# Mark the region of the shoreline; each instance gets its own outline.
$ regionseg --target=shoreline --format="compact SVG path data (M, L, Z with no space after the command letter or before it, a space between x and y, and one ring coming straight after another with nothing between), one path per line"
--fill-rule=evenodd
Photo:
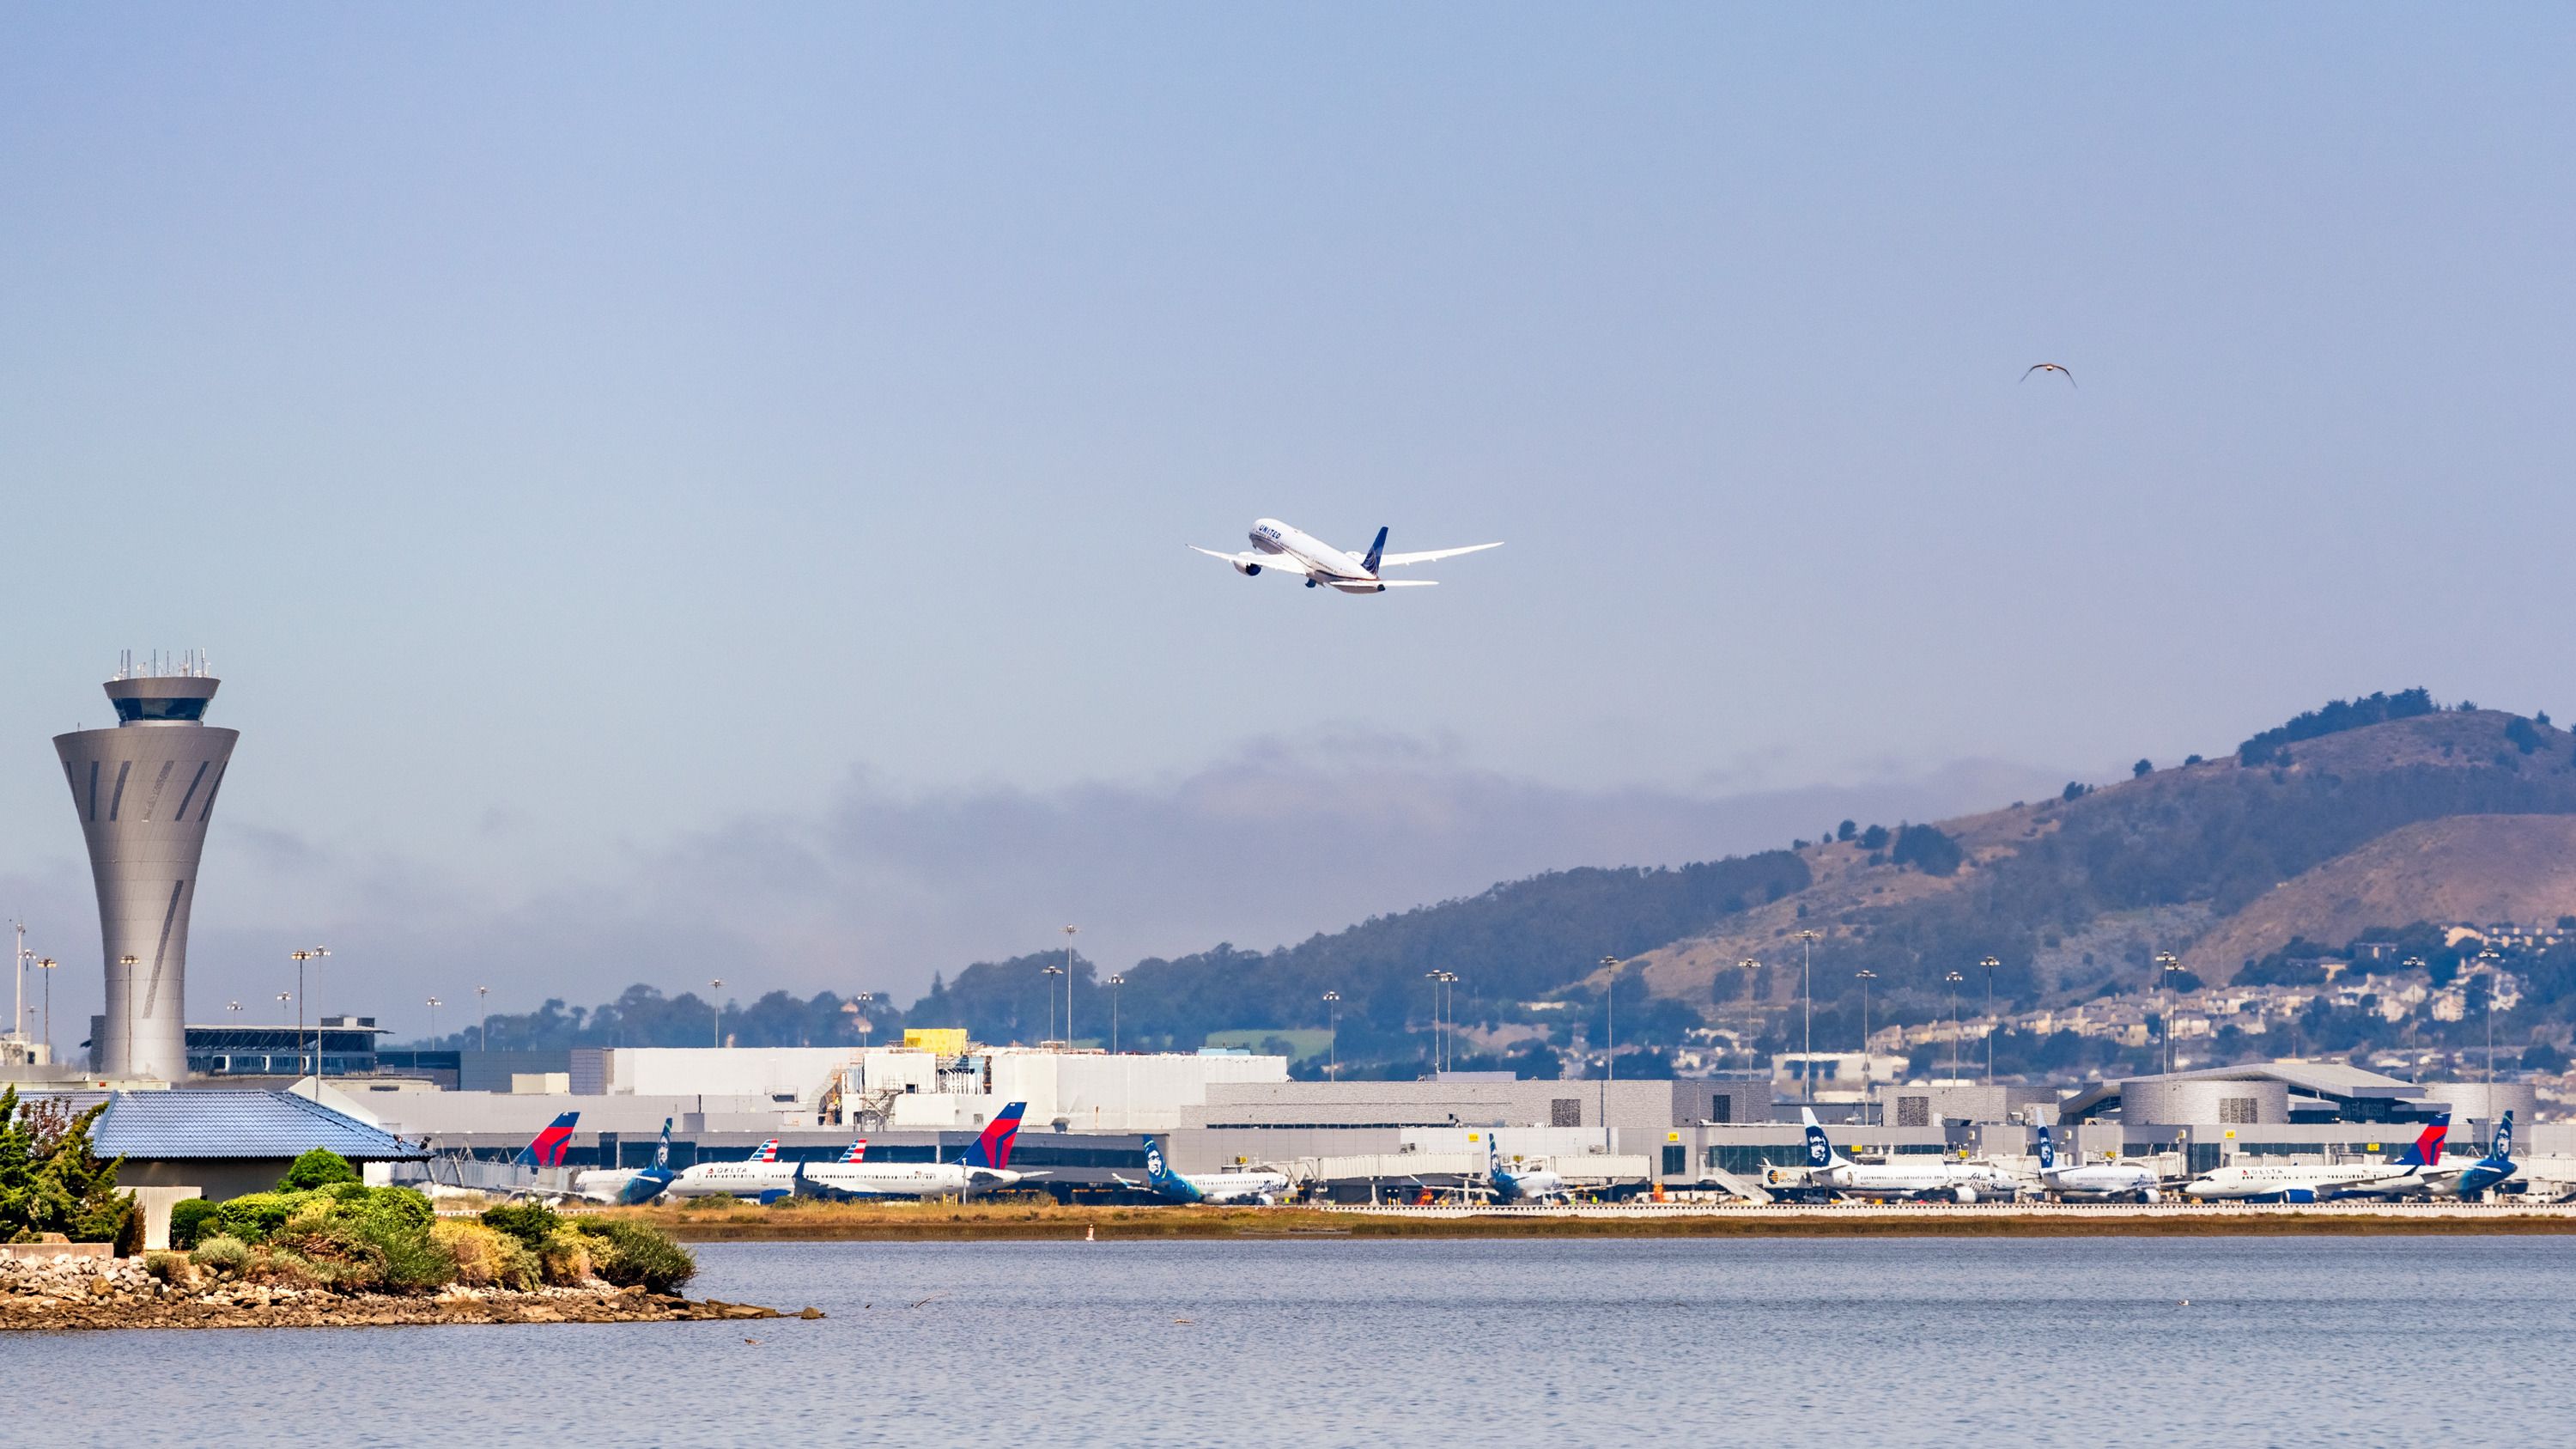
M1804 1207L1771 1206L1482 1212L1452 1209L1376 1209L1032 1206L1016 1204L824 1205L787 1208L642 1208L603 1210L649 1222L677 1240L691 1243L1069 1241L1242 1240L1719 1238L2221 1236L2576 1235L2576 1212L2474 1206L2256 1207L2143 1206L2134 1208L1916 1205Z

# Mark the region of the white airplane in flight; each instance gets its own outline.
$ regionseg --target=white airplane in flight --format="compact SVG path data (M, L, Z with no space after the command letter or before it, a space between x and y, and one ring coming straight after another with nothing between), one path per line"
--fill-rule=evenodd
M1354 594L1378 593L1390 588L1433 586L1437 581L1414 579L1383 579L1381 569L1424 563L1502 546L1499 542L1447 549L1393 554L1383 552L1389 529L1381 527L1366 554L1354 556L1273 518L1257 519L1249 534L1252 550L1232 555L1190 545L1191 550L1225 561L1245 576L1257 576L1267 569L1302 575L1308 588L1327 587Z

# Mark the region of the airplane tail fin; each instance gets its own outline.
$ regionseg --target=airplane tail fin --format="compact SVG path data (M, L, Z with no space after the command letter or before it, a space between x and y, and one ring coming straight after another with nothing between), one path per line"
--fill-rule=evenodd
M672 1119L666 1116L652 1165L656 1170L667 1170L669 1162Z
M2450 1121L2450 1114L2443 1112L2430 1121L2400 1159L2399 1165L2409 1167L2425 1166L2430 1167L2439 1166Z
M1811 1108L1802 1107L1801 1111L1807 1155L1807 1165L1811 1168L1823 1168L1835 1165L1839 1158Z
M778 1153L779 1145L778 1139L773 1138L765 1141L747 1157L745 1161L761 1163L776 1163L779 1159Z
M987 1124L963 1160L966 1166L992 1169L998 1171L1007 1169L1008 1159L1021 1125L1026 1102L1014 1102L1009 1104Z
M2490 1161L2501 1162L2509 1160L2513 1149L2513 1112L2509 1109L2502 1115L2490 1146L2488 1157Z
M1363 559L1363 568L1372 575L1379 569L1389 531L1387 527L1381 526L1370 548Z
M2037 1152L2040 1169L2045 1173L2055 1168L2055 1155L2052 1135L2049 1127L2042 1125L2037 1130Z
M1149 1185L1160 1189L1170 1183L1174 1178L1159 1144L1149 1139L1146 1144L1145 1165Z
M858 1164L864 1162L868 1139L861 1137L855 1139L838 1160L841 1164Z
M579 1115L578 1111L569 1111L560 1115L534 1137L526 1148L513 1159L515 1165L542 1168L553 1168L562 1166Z

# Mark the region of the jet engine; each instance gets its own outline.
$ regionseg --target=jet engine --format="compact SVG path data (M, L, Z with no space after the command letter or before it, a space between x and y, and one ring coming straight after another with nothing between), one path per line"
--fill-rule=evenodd
M1237 562L1232 565L1238 573L1248 577L1257 576L1262 572L1262 565Z
M1962 1183L1954 1189L1955 1200L1962 1204L1971 1204L1979 1200L1974 1187Z

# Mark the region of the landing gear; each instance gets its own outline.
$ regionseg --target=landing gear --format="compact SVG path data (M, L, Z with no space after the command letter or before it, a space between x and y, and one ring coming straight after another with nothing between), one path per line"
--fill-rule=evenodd
M1317 581L1312 578L1308 578L1305 582L1305 587L1311 589L1318 587Z

